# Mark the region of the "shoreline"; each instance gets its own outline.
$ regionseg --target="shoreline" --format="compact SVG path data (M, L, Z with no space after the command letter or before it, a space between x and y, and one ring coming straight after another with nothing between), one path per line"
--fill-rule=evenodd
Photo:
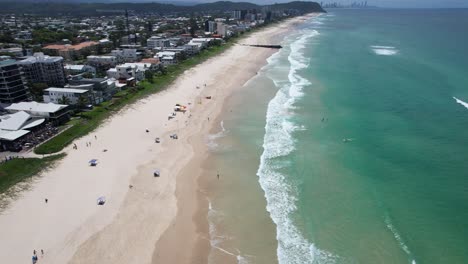
M201 187L206 181L216 181L216 174L214 168L209 168L210 160L210 156L209 149L206 143L206 136L210 134L219 132L220 123L223 119L223 114L227 114L228 110L224 104L231 98L235 92L240 92L235 87L231 87L227 92L220 107L216 111L216 118L210 124L210 128L206 130L205 136L198 134L192 138L191 143L196 152L202 154L194 158L190 162L178 177L177 190L176 196L178 201L179 211L175 219L169 228L165 231L163 235L156 245L152 263L208 263L208 257L211 250L218 250L227 256L222 263L238 263L237 255L218 247L211 245L210 236L210 229L207 218L208 212L211 205L205 192ZM279 43L287 34L291 28L301 22L305 18L302 16L284 22L273 28L267 28L259 32L254 33L246 39L246 41L258 34L263 39L262 41L268 43L272 41ZM263 52L256 61L254 67L256 71L247 76L243 76L243 80L237 80L237 85L244 87L251 79L255 77L262 68L268 64L267 59L279 51L277 50L268 50L268 52ZM186 191L188 184L196 184L196 190L192 190L188 196ZM174 252L178 248L186 248L191 247L193 251ZM194 171L197 171L195 180L189 176L194 174ZM187 210L191 212L191 214L187 213Z
M207 229L203 223L204 211L198 187L198 180L201 174L200 163L206 157L201 150L206 149L205 136L212 130L218 115L222 112L223 103L237 86L242 85L255 75L255 71L266 64L266 59L273 54L272 50L235 45L222 53L188 70L165 90L125 107L90 134L74 141L79 149L74 151L71 145L65 148L67 156L56 164L52 171L43 172L37 183L0 214L0 232L11 239L0 242L3 251L0 258L10 263L17 263L27 259L33 250L44 249L45 255L38 260L48 263L143 263L157 262L174 263L163 259L177 256L183 263L196 259L198 263L206 263L210 244L201 236ZM287 31L301 16L251 34L241 42ZM166 120L176 103L189 105L189 111L185 114L180 113L171 121ZM171 239L177 243L169 249L178 253L166 251L164 255L158 254ZM105 195L107 199L105 206L96 206L96 198ZM256 64L250 68L236 64L243 59ZM98 167L91 167L86 164L91 159L99 159ZM218 96L219 79L228 83ZM161 169L161 177L155 179L151 173L156 169ZM186 243L186 250L178 251L181 240ZM179 135L179 140L168 139L173 132ZM162 144L154 144L154 137L161 137ZM206 96L213 96L212 100L203 99ZM93 143L90 147L84 146L89 142ZM44 197L50 201L45 205ZM210 77L207 72L214 73ZM197 85L202 89L195 89Z

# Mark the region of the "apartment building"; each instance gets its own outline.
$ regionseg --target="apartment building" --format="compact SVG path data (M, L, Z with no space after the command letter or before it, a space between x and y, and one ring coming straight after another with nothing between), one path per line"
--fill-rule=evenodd
M151 49L160 48L167 48L171 46L170 40L165 38L154 36L153 36L147 40L147 47Z
M34 53L34 55L27 58L18 62L19 67L20 66L26 80L28 84L39 83L45 83L49 86L54 86L63 87L66 82L66 76L63 63L63 58L58 56L48 56L41 53Z
M24 85L21 74L20 69L16 61L10 59L6 60L0 61L0 103L15 103L23 101L30 99L29 89Z

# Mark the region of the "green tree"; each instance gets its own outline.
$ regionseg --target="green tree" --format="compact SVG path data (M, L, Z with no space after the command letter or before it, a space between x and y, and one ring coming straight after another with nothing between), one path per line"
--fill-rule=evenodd
M80 108L84 108L89 102L88 98L84 97L86 96L80 95L77 102L77 106Z
M33 100L38 102L42 102L43 100L43 90L49 87L48 86L46 83L34 83L30 85L30 91L33 97Z
M59 104L68 105L71 103L69 98L63 95L62 98L61 97L58 101Z
M154 79L153 81L153 77L154 73L152 71L148 70L146 71L145 72L145 79L149 81L151 83L153 83Z

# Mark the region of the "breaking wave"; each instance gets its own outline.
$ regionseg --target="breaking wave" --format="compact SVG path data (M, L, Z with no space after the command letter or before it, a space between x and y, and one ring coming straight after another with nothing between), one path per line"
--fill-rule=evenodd
M468 103L461 100L455 97L452 98L456 100L455 101L459 104L463 105L464 107L468 109Z
M229 132L225 129L224 125L224 121L222 120L220 123L220 131L214 134L209 134L207 138L207 144L210 150L216 150L218 147L219 146L217 142L216 141L220 138L224 137Z
M297 194L295 188L287 182L287 175L280 171L286 164L279 162L279 158L287 156L295 150L295 141L293 137L293 132L304 128L293 123L290 119L296 101L303 96L303 88L312 84L298 73L307 67L310 61L304 57L303 51L308 40L320 34L316 30L305 32L290 44L288 58L290 66L287 80L282 80L278 78L272 78L275 84L279 89L276 95L269 103L266 118L265 136L263 146L264 150L261 156L259 168L257 173L260 184L265 193L267 204L267 210L276 226L278 246L277 251L279 263L334 263L336 258L332 254L318 248L304 237L294 223L291 217L296 210ZM279 56L284 56L287 48L280 52L281 54L268 61L270 63L280 62Z
M374 45L370 47L376 55L380 55L389 56L398 54L399 50L394 47L390 46L382 46Z

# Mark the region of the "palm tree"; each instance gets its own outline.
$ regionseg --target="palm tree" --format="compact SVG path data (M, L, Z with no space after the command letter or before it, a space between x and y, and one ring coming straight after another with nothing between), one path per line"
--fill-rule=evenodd
M84 108L89 101L85 96L81 95L80 95L78 99L77 104L79 108Z
M70 99L64 95L59 99L58 98L58 102L59 104L68 105L70 104Z

